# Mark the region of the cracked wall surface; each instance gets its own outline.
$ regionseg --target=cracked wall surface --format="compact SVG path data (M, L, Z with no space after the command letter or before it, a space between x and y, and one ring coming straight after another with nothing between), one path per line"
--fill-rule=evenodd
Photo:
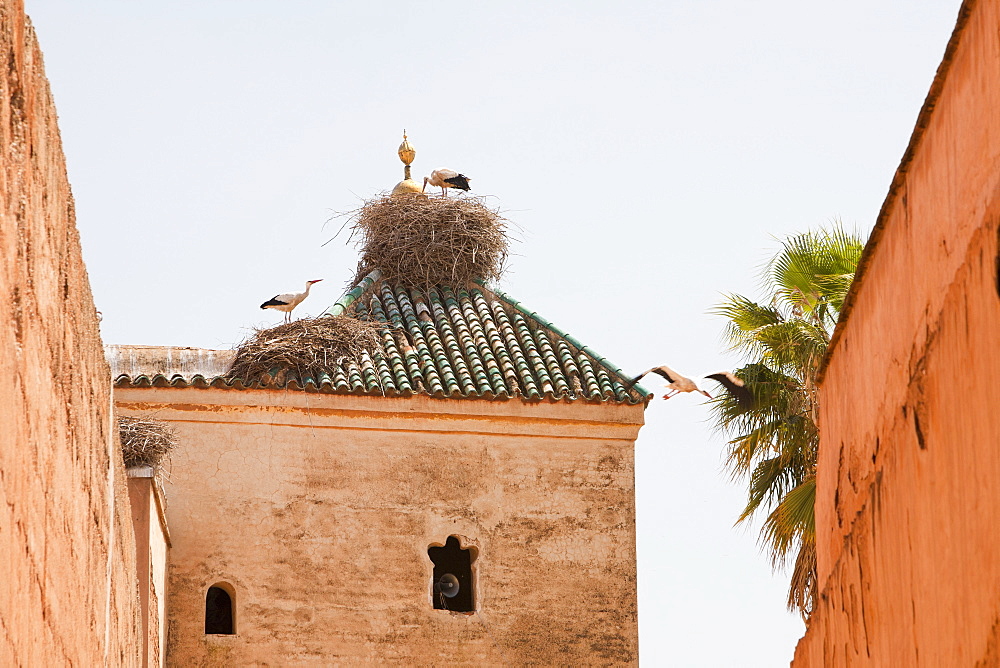
M0 493L0 564L4 568L0 592L0 666L136 666L139 659L138 593L134 565L134 545L122 462L111 410L109 370L103 356L95 310L82 258L55 112L37 41L19 0L0 0L0 284L6 309L0 323Z
M1000 212L1000 1L981 0L963 4L957 28L866 252L850 309L840 325L822 382L817 506L819 602L795 655L794 666L999 666L1000 562L1000 286L998 243Z
M302 392L143 388L118 388L115 401L122 412L154 412L177 429L180 444L172 455L166 488L171 542L168 665L354 665L365 662L411 665L631 665L637 662L637 626L633 449L644 407L591 404L500 402L320 395ZM458 536L462 547L475 547L475 615L433 609L431 545L442 546L450 535ZM206 589L220 581L232 586L236 599L236 637L204 635Z

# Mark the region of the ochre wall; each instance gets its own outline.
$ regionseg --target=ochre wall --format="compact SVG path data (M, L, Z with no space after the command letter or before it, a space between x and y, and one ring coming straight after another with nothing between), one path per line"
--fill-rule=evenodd
M166 595L166 576L169 546L169 534L165 524L164 504L159 482L152 467L139 466L127 470L130 505L136 545L136 568L139 584L140 611L145 642L145 657L143 665L150 667L165 665L166 633L165 611Z
M150 576L147 589L148 593L148 621L146 654L148 658L148 666L166 666L167 623L166 608L168 595L167 590L167 576L169 560L169 536L166 524L165 505L159 480L155 479L150 495L149 514Z
M5 307L0 322L0 561L0 666L135 666L139 655L138 599L134 565L134 545L123 470L111 413L109 370L103 358L95 309L82 259L55 113L38 45L19 0L0 0L0 291Z
M176 427L180 443L171 457L166 487L171 538L168 665L356 665L367 661L405 665L629 665L637 662L636 576L633 447L644 407L562 402L558 404L322 395L304 392L141 388L118 388L115 399L121 412L152 413ZM480 551L475 567L478 615L432 609L430 546L454 534ZM207 588L221 580L236 589L236 637L204 635L204 604Z
M795 668L853 665L900 666L997 666L1000 613L1000 333L1000 296L997 273L1000 208L1000 0L966 2L952 42L864 258L852 302L838 332L821 387L817 515L820 600L794 658Z

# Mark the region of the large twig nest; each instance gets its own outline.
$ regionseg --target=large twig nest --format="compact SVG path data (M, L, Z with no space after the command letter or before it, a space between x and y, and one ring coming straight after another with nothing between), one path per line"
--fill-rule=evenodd
M247 382L255 381L275 369L296 371L300 376L314 376L323 372L331 375L346 358L358 362L365 351L372 357L384 353L382 333L388 325L384 323L365 321L341 315L301 319L269 329L256 329L251 336L237 347L234 361L226 377L240 380Z
M383 280L418 288L426 288L441 284L466 284L476 279L489 281L498 279L504 270L508 251L507 222L498 212L487 207L476 197L428 197L417 194L398 197L383 197L367 203L350 216L351 236L362 249L358 279L374 269L381 269Z
M146 417L118 416L118 426L125 467L146 466L157 466L176 444L176 436L174 430L164 422Z

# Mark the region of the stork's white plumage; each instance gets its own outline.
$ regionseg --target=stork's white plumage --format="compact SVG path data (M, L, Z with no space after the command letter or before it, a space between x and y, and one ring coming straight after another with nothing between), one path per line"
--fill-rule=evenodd
M469 182L470 178L451 169L440 168L432 171L430 176L424 178L423 192L428 184L442 188L442 195L447 197L447 188L456 188L466 191L470 190Z
M656 373L668 381L666 388L670 391L663 398L668 399L682 392L698 392L711 399L712 397L708 392L700 388L694 380L684 376L666 366L660 366L652 368L633 378L628 382L628 387L632 386L648 373ZM728 372L720 372L705 376L722 384L729 393L745 408L753 407L753 397L743 380Z
M297 293L285 293L276 295L272 298L260 305L260 309L273 309L285 312L285 323L290 322L292 310L297 306L308 296L311 286L324 279L314 279L306 282L306 286L305 291Z

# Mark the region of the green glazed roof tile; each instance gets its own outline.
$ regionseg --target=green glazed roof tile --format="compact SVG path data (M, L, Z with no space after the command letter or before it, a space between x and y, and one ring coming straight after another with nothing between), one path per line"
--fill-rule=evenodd
M580 373L575 360L571 349L565 340L557 339L556 344L559 358L567 375L571 378L575 377L579 377Z
M495 393L490 383L490 379L484 359L479 354L470 329L463 316L457 300L449 288L442 289L445 297L446 314L453 326L453 330L460 353L471 369L472 376L471 380L474 384L474 392L482 395Z
M570 391L570 387L566 380L565 375L559 364L558 358L545 331L540 329L535 332L536 340L547 369L555 385L554 390L555 394L561 396L566 394Z
M362 389L379 385L379 377L370 356L367 352L362 355L361 364L361 372L363 376L361 381Z
M180 373L145 373L134 367L116 375L116 386L207 387L242 389L258 387L284 387L316 392L396 396L420 393L443 398L502 399L518 396L527 401L549 400L642 403L652 396L639 385L626 389L628 378L607 360L514 299L481 283L469 286L439 286L427 291L387 284L375 270L346 292L324 315L346 315L389 324L383 334L384 354L363 354L359 360L343 359L327 373L299 377L294 371L275 368L259 381L246 386L242 381L226 379L217 364L205 374L181 368ZM221 351L202 351L210 355L223 356Z
M446 316L445 310L436 291L432 291L430 295L435 325L440 333L446 353L454 371L456 390L459 395L468 395L476 392L476 387L473 381L469 366L462 354L462 349L458 342L453 328Z

